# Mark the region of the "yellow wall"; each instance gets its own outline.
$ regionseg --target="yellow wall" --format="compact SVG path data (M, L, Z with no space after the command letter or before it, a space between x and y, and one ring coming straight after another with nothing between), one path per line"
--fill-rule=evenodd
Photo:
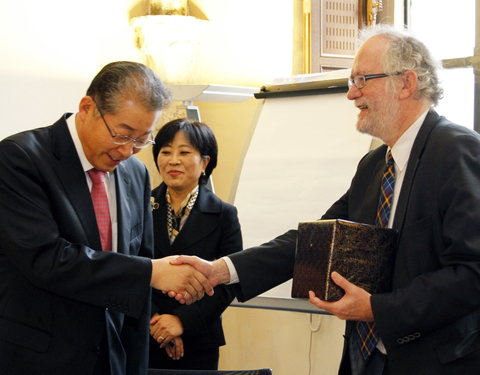
M132 17L146 15L147 4L145 0L85 0L78 2L59 0L0 0L2 19L0 23L0 48L2 55L0 62L0 138L17 131L50 124L66 111L75 111L93 75L106 63L116 60L144 61L144 56L135 48L135 38L130 22ZM213 38L205 43L205 58L201 61L204 83L260 87L275 78L297 72L298 58L291 52L299 48L293 20L298 18L299 0L193 0L197 12L202 11L214 26ZM327 375L336 373L341 349L343 322L329 316L322 316L321 328L315 333L310 333L309 314L230 307L223 316L228 345L222 348L220 366L224 369L272 367L275 375ZM226 201L233 201L238 173L254 127L259 101L252 99L242 103L195 103L200 107L202 120L212 126L219 142L220 160L213 176L217 194ZM159 181L149 149L139 155L151 170L153 186ZM166 111L164 122L176 109L172 107ZM316 315L312 318L315 326L320 316ZM309 373L309 357L312 361Z
M235 191L244 156L248 149L250 139L255 129L257 114L261 107L261 101L255 99L251 99L241 103L210 103L204 102L199 104L203 121L211 126L218 140L219 146L219 160L218 165L213 174L213 179L216 193L223 199L230 202L234 202Z

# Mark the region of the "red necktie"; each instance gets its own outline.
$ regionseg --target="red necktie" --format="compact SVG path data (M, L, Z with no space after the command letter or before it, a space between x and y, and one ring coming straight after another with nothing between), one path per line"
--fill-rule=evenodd
M105 176L105 172L95 169L90 169L88 173L92 181L91 195L95 213L96 219L101 241L102 250L107 251L112 251L112 232L109 208L108 197L106 191L104 182Z
M376 219L376 225L382 227L387 227L389 221L391 206L393 202L393 197L395 182L395 177L394 160L390 150L387 155L387 164L382 178L381 189ZM367 360L375 348L379 339L375 326L375 322L357 322L356 328L361 340L360 343L360 349L365 360Z

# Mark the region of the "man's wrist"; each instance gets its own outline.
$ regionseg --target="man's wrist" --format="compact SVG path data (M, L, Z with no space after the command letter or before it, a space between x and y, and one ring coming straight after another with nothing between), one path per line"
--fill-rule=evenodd
M214 276L214 277L218 279L218 284L228 284L230 281L230 272L226 262L225 263L225 258L221 258L217 260L215 260L212 264L212 272Z

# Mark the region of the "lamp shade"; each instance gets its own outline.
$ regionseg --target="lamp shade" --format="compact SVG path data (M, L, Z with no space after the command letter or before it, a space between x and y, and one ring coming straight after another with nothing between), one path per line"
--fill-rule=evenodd
M133 18L132 23L136 34L138 47L146 57L149 64L166 83L184 84L199 83L202 79L201 75L202 57L201 51L204 39L209 29L209 21L201 20L191 16L169 15L152 15Z

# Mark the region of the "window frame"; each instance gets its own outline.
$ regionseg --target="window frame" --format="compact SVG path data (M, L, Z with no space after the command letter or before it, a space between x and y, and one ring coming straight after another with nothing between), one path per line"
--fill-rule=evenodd
M480 0L475 0L475 43L473 56L469 56L445 59L440 59L443 69L472 68L474 73L474 90L473 109L474 113L473 122L473 129L478 132L480 132ZM411 0L403 0L405 23L407 27L411 24L410 19L411 13L410 6ZM396 0L390 0L393 2Z

